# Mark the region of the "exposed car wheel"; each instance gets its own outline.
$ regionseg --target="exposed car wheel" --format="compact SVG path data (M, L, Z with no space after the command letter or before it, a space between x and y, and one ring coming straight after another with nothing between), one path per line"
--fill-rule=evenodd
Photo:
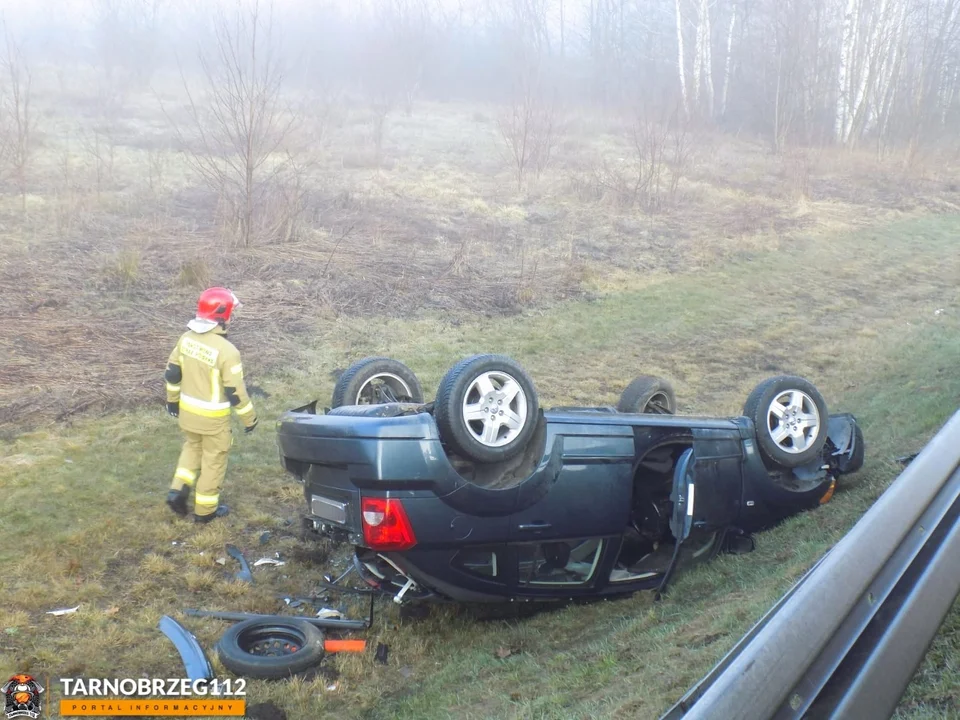
M353 364L340 376L333 391L331 407L399 402L423 403L423 392L421 384L411 369L401 362L387 357L367 357Z
M234 624L218 642L216 648L222 665L239 676L266 679L276 679L289 677L318 664L324 656L324 636L321 630L304 619L294 618L282 621L255 618Z
M794 468L807 464L817 457L827 440L828 408L822 395L808 380L794 376L777 376L761 382L749 395L744 406L744 415L750 418L755 425L759 448L766 461L785 468Z
M676 414L677 404L674 391L670 383L659 377L642 375L635 378L624 390L617 405L617 411L623 413L641 413Z
M462 360L447 372L439 386L435 403L435 418L443 441L456 453L478 462L497 462L510 459L521 453L536 429L539 411L538 397L532 380L520 365L510 358L499 355L477 355Z

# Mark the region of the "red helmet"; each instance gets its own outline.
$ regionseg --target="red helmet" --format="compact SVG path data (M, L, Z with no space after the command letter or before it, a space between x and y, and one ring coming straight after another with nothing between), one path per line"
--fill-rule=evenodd
M197 318L199 319L225 323L229 321L233 310L242 306L234 293L229 289L221 287L213 287L204 291L199 298L197 309Z

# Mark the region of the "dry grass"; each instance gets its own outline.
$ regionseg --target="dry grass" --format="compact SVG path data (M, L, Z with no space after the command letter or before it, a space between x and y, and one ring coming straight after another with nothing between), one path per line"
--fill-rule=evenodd
M367 120L348 105L340 110L311 161L301 231L287 242L241 250L225 245L216 225L216 199L199 189L182 158L173 152L161 112L152 96L129 96L111 124L112 173L100 192L91 192L95 169L76 137L103 109L65 103L60 84L41 80L49 117L36 170L41 184L25 217L13 202L1 210L8 232L0 252L0 289L6 300L0 349L10 360L0 370L0 425L7 433L89 412L106 412L163 400L159 372L168 348L185 325L199 288L215 283L232 286L247 304L234 336L250 353L249 370L255 380L296 362L303 339L318 335L335 317L408 316L439 311L458 318L509 315L592 293L643 286L656 277L709 269L715 264L781 249L801 237L841 231L855 225L890 221L891 215L955 208L956 196L945 173L906 172L892 162L809 153L776 158L754 143L699 133L694 139L694 155L673 204L651 215L583 195L574 180L601 158L615 159L629 151L625 125L585 114L566 124L553 168L521 194L512 186L510 169L496 159L497 136L488 111L426 104L392 121L383 145L384 161L378 168L352 167L345 157L361 148Z
M956 218L929 218L866 232L808 236L776 252L636 288L622 287L614 297L528 311L518 317L457 321L441 314L415 320L335 317L311 343L302 340L300 363L262 378L272 397L258 401L265 419L306 400L329 397L332 369L373 350L409 361L429 390L459 355L491 349L511 353L531 371L545 403L611 403L633 374L655 372L675 382L683 412L736 413L752 383L781 371L805 373L823 389L832 408L857 412L871 448L867 468L828 505L761 536L757 552L682 574L668 602L656 608L645 593L614 603L559 609L520 621L480 622L470 608L436 607L424 618L402 617L390 602L380 604L367 655L329 658L324 676L277 683L251 682L249 702L276 701L293 717L654 717L700 676L809 564L856 520L898 471L891 458L915 449L960 402L960 388L950 370L959 347L958 257L947 254L959 226ZM4 561L1 667L53 675L166 676L178 673L179 658L155 626L160 615L192 607L270 612L283 608L275 593L306 594L323 573L343 570L343 556L325 544L302 544L294 535L302 500L278 466L272 432L238 438L226 492L235 512L224 523L199 530L171 517L161 502L177 452L177 430L160 412L138 410L26 434L7 443L0 483L12 509L0 519L0 560ZM955 647L947 635L905 700L904 717L922 717L930 703L956 689L956 677L936 660ZM244 549L249 559L281 552L287 566L255 568L256 584L247 587L223 576L237 564L217 565L227 541ZM209 650L226 627L222 622L184 618ZM375 664L371 651L381 641L391 646L388 666ZM54 618L46 610L81 603L77 615ZM258 543L264 529L274 533L267 546ZM788 299L775 291L791 286ZM44 539L24 546L23 537Z
M235 515L201 532L170 517L163 503L179 436L162 411L162 368L170 346L189 318L198 289L213 283L232 286L246 303L233 331L264 418L331 392L331 372L370 352L408 361L429 390L460 355L491 350L512 354L531 371L545 404L612 403L633 375L652 372L672 379L684 412L735 413L752 384L769 373L796 372L815 380L833 406L859 413L873 451L864 475L831 505L766 535L754 556L730 558L680 579L673 600L657 609L647 596L540 615L524 622L484 624L462 608L439 608L417 621L386 605L367 642L389 642L391 662L384 668L367 656L333 658L325 676L253 685L251 701L276 700L293 717L650 717L681 694L869 504L897 471L888 458L914 448L960 400L954 376L960 306L956 216L958 195L952 173L821 152L770 156L756 143L701 135L695 162L679 185L675 204L651 215L585 193L581 178L598 159L625 152L619 125L585 116L567 125L552 168L520 194L497 156L492 111L424 105L388 123L379 164L370 162L369 119L344 108L310 174L304 225L290 241L238 251L224 242L215 224L216 200L197 190L148 97L131 97L116 123L113 171L99 194L91 192L91 165L67 138L90 110L48 99L49 121L26 216L16 203L0 203L0 288L5 304L0 323L0 485L10 508L0 519L0 559L8 569L0 580L0 669L64 675L167 676L179 672L179 658L155 627L159 616L190 606L270 612L280 608L275 593L305 593L323 573L343 570L343 558L326 545L304 545L294 535L301 504L296 488L279 470L270 422L235 447L227 487ZM919 685L909 690L902 717L921 717L958 687L955 671L940 666L956 642L942 636ZM227 541L242 547L250 559L280 551L289 564L256 569L253 587L231 581L217 562ZM220 622L184 620L209 649L225 628ZM82 611L57 619L45 611L79 603Z

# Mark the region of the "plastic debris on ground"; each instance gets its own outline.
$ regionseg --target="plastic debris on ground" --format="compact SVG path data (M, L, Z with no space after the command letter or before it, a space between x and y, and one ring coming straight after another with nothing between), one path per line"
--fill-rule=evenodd
M261 558L253 563L253 566L256 567L263 565L281 566L285 565L285 561L278 560L274 558Z
M72 608L62 608L49 611L45 614L48 614L56 616L60 616L73 613L79 609L80 605L78 605Z
M226 552L232 557L237 560L241 567L240 571L235 574L235 579L249 583L253 583L253 577L245 557L242 552L234 545L228 543L225 547Z

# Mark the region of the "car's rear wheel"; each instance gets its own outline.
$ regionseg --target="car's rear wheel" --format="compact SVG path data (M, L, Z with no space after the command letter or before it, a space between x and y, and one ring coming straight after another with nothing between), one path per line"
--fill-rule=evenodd
M478 462L498 462L510 459L522 452L535 431L539 413L539 401L533 381L519 364L510 358L500 355L477 355L463 359L446 373L439 386L435 403L435 417L442 440L456 453Z
M340 376L333 391L331 407L399 402L423 403L423 390L420 382L414 372L402 362L387 357L368 357L358 361L352 365Z
M749 395L744 406L744 414L754 422L760 453L768 463L785 468L796 468L811 462L818 456L827 440L828 409L824 398L814 385L805 379L794 376L776 376L761 382Z
M655 376L642 375L635 378L625 389L621 395L617 407L617 411L623 413L639 413L676 414L677 406L675 393L670 383L663 379Z

